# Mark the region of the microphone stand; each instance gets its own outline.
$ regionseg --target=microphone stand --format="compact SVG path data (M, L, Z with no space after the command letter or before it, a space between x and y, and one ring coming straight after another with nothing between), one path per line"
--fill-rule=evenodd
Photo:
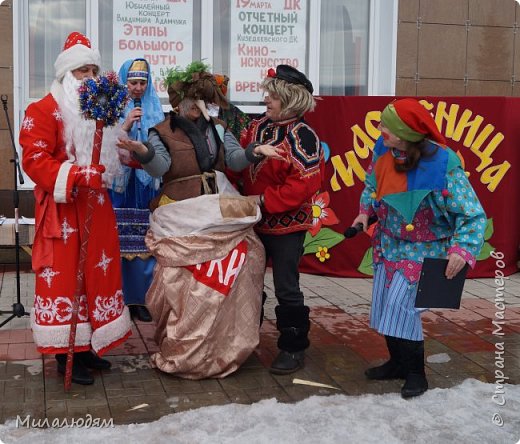
M19 216L19 204L18 179L21 185L24 181L19 162L18 155L9 118L7 103L8 99L8 95L2 94L0 97L3 106L10 135L12 148L13 148L13 158L9 161L13 163L14 171L14 183L13 196L15 220L15 239L16 277L16 301L12 306L12 311L6 311L0 310L0 315L5 314L10 314L12 315L0 324L0 328L16 317L20 318L24 316L29 315L21 302L20 289L20 262L19 251L20 247L19 242L19 230L18 226Z

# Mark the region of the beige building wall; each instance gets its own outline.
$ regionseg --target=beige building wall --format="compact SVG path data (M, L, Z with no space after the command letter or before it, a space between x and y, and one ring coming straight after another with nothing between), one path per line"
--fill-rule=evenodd
M422 96L426 95L487 96L520 96L520 36L518 23L520 12L518 4L513 0L399 0L397 51L396 95Z
M13 66L13 35L12 4L13 0L6 0L0 6L0 95L7 95L7 109L10 120L11 127L14 132ZM4 214L9 217L14 217L14 200L13 196L14 180L14 172L13 165L10 161L13 157L13 150L5 112L3 104L0 104L0 214ZM32 191L21 191L19 194L19 202L18 206L21 215L28 217L33 217L34 211L33 198ZM19 134L14 133L13 136L16 142Z
M12 11L11 4L12 0L8 2L4 2L0 7L0 95L8 95L8 112L10 117L11 125L14 131L13 120L13 51L12 26ZM12 157L12 148L4 109L3 105L0 105L0 173L0 189L11 189L14 181L12 167L9 161Z

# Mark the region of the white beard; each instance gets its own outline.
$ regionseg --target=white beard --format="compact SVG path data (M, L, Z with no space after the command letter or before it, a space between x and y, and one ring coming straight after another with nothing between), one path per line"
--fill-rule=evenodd
M78 90L82 82L76 79L69 70L65 75L62 83L54 81L51 88L51 92L59 107L64 126L64 141L66 145L66 151L69 161L81 166L91 165L92 161L92 153L95 130L95 121L85 119L80 112ZM114 178L122 173L122 167L118 155L117 148L115 144L121 131L119 124L114 127L104 127L100 162L107 169L103 175L103 181L107 187L111 188Z

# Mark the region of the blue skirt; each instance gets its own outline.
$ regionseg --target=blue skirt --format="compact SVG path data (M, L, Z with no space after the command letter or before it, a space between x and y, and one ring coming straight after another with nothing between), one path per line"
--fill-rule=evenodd
M138 257L131 260L123 258L122 261L122 273L124 300L126 305L145 305L145 296L151 284L153 275L153 271L156 261L155 257L150 257L144 260Z
M384 335L417 341L423 340L423 333L420 313L425 310L419 310L414 307L415 303L417 288L417 284L410 284L400 272L395 272L389 286L386 285L386 272L383 264L377 264L375 268L370 317L370 327Z

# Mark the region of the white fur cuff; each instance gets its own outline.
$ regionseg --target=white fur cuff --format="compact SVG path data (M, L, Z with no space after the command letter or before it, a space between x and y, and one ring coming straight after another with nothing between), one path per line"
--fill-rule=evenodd
M129 310L126 305L120 317L109 323L95 330L92 336L91 347L92 345L93 350L97 352L105 348L111 344L123 338L131 329L131 320Z
M67 198L70 193L68 193L67 186L68 178L71 167L72 168L73 164L69 162L64 162L60 167L55 184L53 196L56 203L67 203Z

